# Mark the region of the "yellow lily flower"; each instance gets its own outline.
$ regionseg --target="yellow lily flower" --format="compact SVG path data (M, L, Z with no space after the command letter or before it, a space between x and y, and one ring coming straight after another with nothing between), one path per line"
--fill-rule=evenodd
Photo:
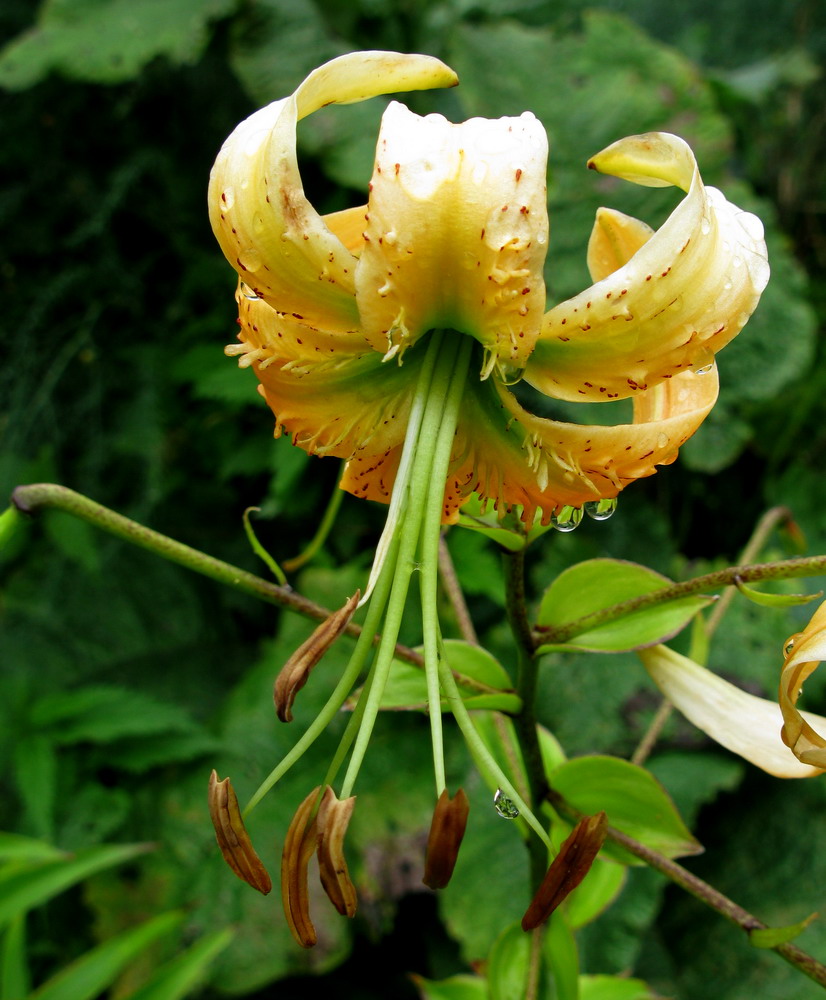
M779 689L779 702L783 720L781 735L784 742L802 763L821 769L826 769L826 740L815 727L826 733L826 719L807 713L802 713L795 707L804 682L826 656L826 601L818 609L805 629L789 638L784 647L784 660Z
M666 698L691 722L721 745L772 775L783 778L801 778L820 775L826 767L826 753L822 750L812 756L788 748L804 732L813 733L821 747L826 745L815 732L814 727L826 729L826 719L811 713L800 713L792 706L800 689L792 687L791 672L796 671L800 680L814 669L816 663L801 663L789 654L781 683L781 705L746 692L693 661L663 645L637 651L647 671ZM800 642L799 653L803 657L826 655L826 642L822 633L826 626L826 612L819 611L821 634ZM819 643L819 652L812 648Z
M545 193L547 139L533 115L451 124L437 114L421 118L394 101L384 113L367 205L321 217L305 197L296 161L296 121L323 106L362 100L380 93L455 85L456 75L433 57L372 52L344 55L315 70L291 96L261 109L237 127L222 148L212 172L209 194L211 223L222 249L238 274L239 343L226 349L244 366L253 366L281 431L307 452L347 459L341 486L355 495L390 502L430 330L446 328L475 340L479 377L466 379L447 476L443 517L453 521L463 501L474 491L503 511L519 505L528 524L539 510L545 524L558 509L615 497L630 481L653 474L657 465L671 462L717 400L718 381L712 358L747 322L769 277L760 221L728 203L720 192L703 186L693 155L683 140L660 132L621 140L594 157L588 166L647 186L680 186L687 196L657 233L620 213L600 210L587 256L595 285L546 313L542 272L548 233ZM542 392L557 399L589 402L634 397L634 423L610 427L580 425L537 417L523 408L506 386L521 376Z

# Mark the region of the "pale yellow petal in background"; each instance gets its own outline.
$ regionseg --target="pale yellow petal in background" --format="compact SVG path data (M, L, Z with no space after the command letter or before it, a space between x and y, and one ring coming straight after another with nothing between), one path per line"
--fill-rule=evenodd
M357 269L357 297L364 331L376 349L392 356L402 352L432 328L452 328L474 337L490 352L488 374L498 361L511 368L523 367L538 334L546 302L542 273L548 238L546 198L547 139L543 127L532 114L494 120L478 118L454 125L438 114L421 118L394 101L383 117L369 199L366 241Z
M650 239L654 232L645 222L608 208L600 208L597 212L587 250L587 263L592 280L597 282L613 273L625 264Z
M622 139L591 160L591 167L643 184L675 184L689 192L658 231L645 242L627 262L578 295L556 306L545 317L541 334L526 370L526 379L546 394L574 401L626 398L687 370L702 369L713 361L713 356L739 332L755 308L769 276L762 226L758 218L731 205L717 189L704 187L690 149L683 140L662 132Z
M721 745L776 777L797 778L814 776L822 773L821 769L799 761L780 738L780 728L783 720L779 706L774 702L749 694L691 660L662 645L639 651L638 655L652 678L664 695L687 719ZM807 713L806 718L813 724L826 728L826 719Z
M826 719L801 712L795 707L804 682L826 656L826 601L815 613L807 627L801 632L787 640L785 661L782 669L779 693L779 699L783 722L782 738L796 756L805 763L826 769L826 740L820 733L826 733Z

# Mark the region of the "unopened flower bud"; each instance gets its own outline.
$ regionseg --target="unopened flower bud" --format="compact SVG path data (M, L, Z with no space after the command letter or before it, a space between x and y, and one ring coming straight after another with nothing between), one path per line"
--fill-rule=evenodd
M266 895L271 891L272 885L270 876L254 849L241 817L236 794L228 777L220 781L217 776L217 772L213 769L210 777L208 798L210 815L215 829L217 841L224 859L235 874L249 885Z
M293 653L280 672L275 682L273 695L277 716L283 722L292 721L292 706L297 693L306 683L312 670L333 643L341 634L350 622L360 599L360 591L357 591L345 604L342 608L334 612L314 630L310 637Z
M601 811L593 816L585 817L579 821L573 831L561 846L559 852L551 864L542 883L533 898L522 920L522 928L526 931L534 929L546 920L551 914L581 882L590 869L605 839L608 827L606 814Z
M317 786L303 801L298 808L288 829L282 853L281 872L281 883L282 901L289 928L295 939L303 947L308 948L316 945L317 935L309 914L308 864L316 848L316 822L313 813L321 786Z
M339 802L331 787L327 786L316 818L318 855L320 878L325 891L338 912L349 917L354 917L357 906L357 896L355 887L350 877L343 849L344 838L356 800L355 795Z
M440 889L447 885L452 875L466 827L469 810L469 802L463 790L459 789L452 801L444 788L439 798L434 812L428 840L423 881L431 889Z

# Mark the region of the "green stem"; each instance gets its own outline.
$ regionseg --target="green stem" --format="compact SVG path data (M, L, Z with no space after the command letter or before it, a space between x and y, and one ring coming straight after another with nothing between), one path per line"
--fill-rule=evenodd
M320 522L318 529L308 545L300 554L290 559L283 561L283 569L287 572L294 572L312 559L324 544L334 524L344 496L344 491L336 485Z
M637 611L726 586L735 586L739 582L749 583L826 574L826 556L812 556L761 564L729 567L610 606L560 626L539 626L534 630L533 639L536 646L548 644L561 644L584 632L625 617Z
M536 805L545 799L547 786L537 729L536 700L538 677L538 663L527 614L525 587L525 549L514 552L506 551L502 556L505 575L506 613L517 651L517 691L523 707L513 720L526 771L532 804ZM547 865L546 853L539 841L531 838L528 843L533 888L538 887L544 877Z

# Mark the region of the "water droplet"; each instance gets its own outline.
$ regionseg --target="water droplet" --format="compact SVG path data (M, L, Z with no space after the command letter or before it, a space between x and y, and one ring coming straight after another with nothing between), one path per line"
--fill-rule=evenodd
M249 272L254 272L261 268L262 262L260 255L253 247L240 253L238 259L242 267Z
M794 648L796 641L798 637L799 633L797 633L788 638L785 644L784 643L783 652L784 658L788 658L791 654Z
M608 520L614 513L617 506L617 498L606 498L598 501L587 502L584 506L585 513L594 520L601 521Z
M581 508L565 505L556 512L551 515L550 522L553 528L562 532L568 532L574 530L582 520L583 512Z
M512 801L501 789L497 789L493 801L494 807L498 815L503 818L511 820L516 819L519 815L519 811Z
M694 368L693 370L696 375L703 375L709 373L713 368L713 361L712 363L705 365L701 367Z
M708 235L711 228L710 221L707 217L703 217L701 224L701 231L703 235Z
M714 353L707 347L702 347L691 361L691 370L697 375L702 375L706 374L712 370L714 366Z
M249 300L257 300L260 298L253 288L242 281L239 285L239 290L244 297Z
M660 449L664 449L668 444L670 440L669 436L664 432L659 432L657 439L657 447Z
M522 380L524 372L524 366L514 364L504 360L500 360L497 365L497 369L499 377L504 384L508 386L516 384Z

